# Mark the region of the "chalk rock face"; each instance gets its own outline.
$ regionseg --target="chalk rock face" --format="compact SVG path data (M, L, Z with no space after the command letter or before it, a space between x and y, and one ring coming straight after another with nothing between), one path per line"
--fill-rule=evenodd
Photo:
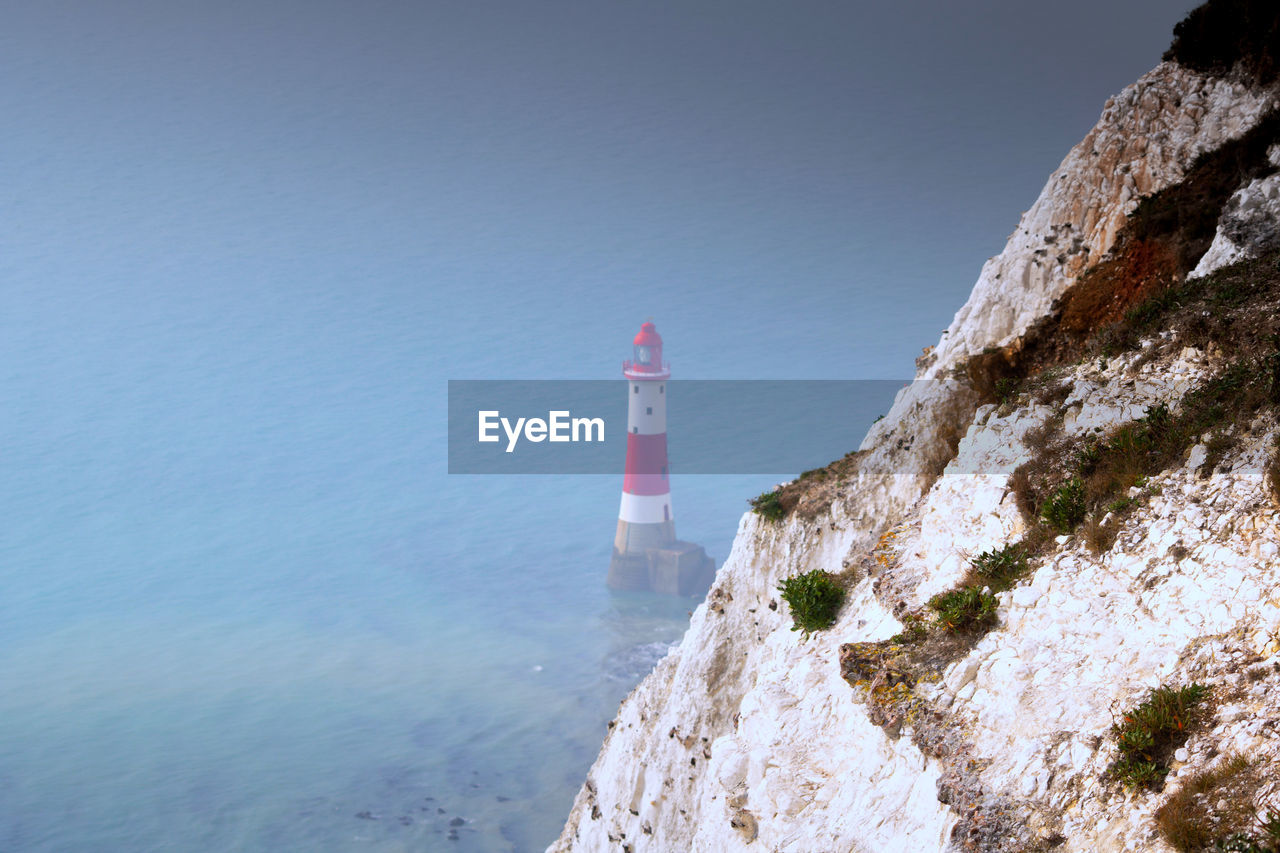
M949 708L986 765L980 775L986 789L1007 792L1029 813L1038 810L1059 816L1066 850L1167 850L1151 816L1156 801L1127 795L1103 777L1118 753L1107 735L1120 709L1136 705L1150 688L1166 683L1207 682L1251 703L1252 712L1217 713L1214 729L1188 743L1201 759L1182 758L1172 784L1211 763L1211 757L1244 749L1264 761L1280 759L1280 706L1264 707L1280 697L1280 568L1271 555L1280 552L1280 512L1263 484L1263 470L1279 429L1267 416L1250 425L1251 433L1227 464L1207 471L1204 444L1194 447L1184 465L1155 476L1145 486L1154 495L1125 523L1115 544L1102 555L1093 554L1080 539L1072 539L1043 563L1028 583L1000 594L1000 629L989 633L945 672L933 695ZM959 570L946 564L944 554L965 556L1020 538L1023 524L1004 477L975 478L957 473L974 464L965 455L976 453L1007 467L1030 458L1036 449L1027 436L1056 413L1050 407L1032 405L1003 416L993 405L981 408L952 466L929 492L921 515L925 523L897 541L902 566L943 566L922 578L918 601L957 582ZM1103 413L1111 424L1138 416L1157 401L1177 401L1196 380L1211 376L1215 366L1204 353L1189 348L1170 361L1143 362L1140 352L1111 362L1105 370L1086 363L1064 377L1074 391L1065 401L1067 434L1084 434ZM1276 680L1250 698L1247 667Z
M782 578L815 565L838 567L851 542L849 529L794 521L778 525L747 515L742 522L735 545L706 604L698 607L687 637L625 701L579 796L556 850L604 850L630 844L632 849L720 851L847 848L856 838L876 849L900 841L913 849L937 849L943 842L954 819L936 797L937 773L908 740L889 741L869 722L835 665L839 641L851 638L884 639L900 629L897 622L876 600L867 581L853 591L839 630L820 633L806 642L790 629L791 619L775 588Z
M1247 132L1274 104L1274 96L1164 63L1107 103L1097 127L1068 154L999 256L986 263L972 294L913 384L866 436L842 490L824 513L772 522L748 513L741 521L733 549L681 642L624 701L552 851L922 851L947 849L978 799L1026 816L1043 838L1060 831L1069 850L1163 849L1152 828L1150 809L1099 781L1115 754L1106 739L1114 708L1135 704L1148 686L1173 678L1204 678L1237 685L1228 714L1219 713L1212 736L1189 742L1174 777L1178 779L1229 746L1280 757L1280 691L1280 520L1260 475L1278 424L1255 423L1230 466L1207 471L1205 445L1149 486L1153 498L1126 520L1111 551L1100 558L1072 539L1043 561L1030 582L999 595L999 626L916 692L943 711L974 761L959 769L953 747L921 749L922 721L875 719L864 696L840 676L841 645L884 640L904 630L898 616L957 583L975 553L1013 541L1025 531L1010 488L1011 471L1038 448L1037 432L1052 418L1068 436L1137 416L1160 401L1173 404L1215 367L1210 354L1191 348L1157 358L1137 353L1069 369L1070 393L1053 406L1030 404L1009 413L985 404L951 370L969 355L1016 338L1050 311L1053 300L1107 252L1136 200L1180 181L1195 157ZM783 578L815 569L845 574L851 591L835 626L805 639L776 589ZM1231 662L1275 661L1277 674L1243 682Z
M1191 274L1192 277L1202 277L1237 261L1257 257L1280 246L1280 172L1252 181L1233 195L1223 212L1212 244ZM1271 163L1280 167L1280 146L1273 146L1268 153Z
M958 360L992 345L1007 344L1045 313L1080 273L1100 260L1112 246L1127 214L1135 208L1139 199L1180 181L1197 156L1247 132L1275 103L1275 97L1222 79L1203 76L1166 61L1107 102L1097 125L1070 151L1018 225L1003 252L986 263L968 301L957 314L933 354L927 377L941 376Z

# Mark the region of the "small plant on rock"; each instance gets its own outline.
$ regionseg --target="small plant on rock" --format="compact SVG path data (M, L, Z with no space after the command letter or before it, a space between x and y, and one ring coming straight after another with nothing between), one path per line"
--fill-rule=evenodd
M1009 589L1029 568L1027 552L1021 543L1012 543L1001 548L985 551L973 558L971 562L974 573L995 592Z
M1154 689L1146 700L1123 714L1121 720L1111 727L1121 754L1110 769L1120 781L1130 788L1155 790L1162 786L1169 769L1167 763L1175 750L1185 743L1190 729L1204 717L1204 703L1208 696L1208 688L1198 683L1179 688L1164 686Z
M1117 514L1123 513L1135 507L1138 503L1136 498L1126 496L1113 501L1105 506L1105 512Z
M792 630L801 630L807 638L811 633L826 629L833 624L845 599L846 592L831 573L818 569L783 580L778 588L791 610L794 624Z
M1084 520L1086 513L1083 484L1078 477L1074 477L1058 487L1048 499L1041 511L1042 520L1061 534L1069 534Z
M937 613L940 624L948 631L960 631L992 627L996 622L997 599L988 591L970 587L962 587L957 589L938 594L929 600L928 607Z
M1021 381L1018 377L1002 377L995 381L993 387L996 400L998 405L1003 406L1014 401L1020 389Z

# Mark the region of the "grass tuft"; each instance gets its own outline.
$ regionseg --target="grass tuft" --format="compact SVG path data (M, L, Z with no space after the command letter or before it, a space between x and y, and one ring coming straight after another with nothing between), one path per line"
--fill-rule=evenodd
M928 636L928 628L924 620L915 614L905 614L902 619L904 630L890 638L890 642L900 645L904 645L918 642Z
M1114 520L1104 524L1101 520L1095 517L1088 517L1081 528L1085 544L1093 554L1100 555L1109 551L1114 544L1119 531L1118 525Z
M1183 780L1179 788L1155 813L1155 820L1164 838L1179 851L1197 851L1210 847L1216 840L1247 833L1254 828L1256 817L1254 797L1262 782L1262 776L1256 763L1241 755L1234 755L1223 759L1212 767L1200 770Z

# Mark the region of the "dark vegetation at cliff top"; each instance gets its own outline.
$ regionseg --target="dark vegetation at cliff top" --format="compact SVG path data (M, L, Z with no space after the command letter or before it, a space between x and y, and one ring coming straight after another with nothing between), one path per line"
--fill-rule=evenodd
M1162 58L1193 70L1223 76L1235 71L1255 82L1265 84L1272 82L1280 75L1280 5L1274 0L1211 0L1192 11L1175 26L1173 42Z

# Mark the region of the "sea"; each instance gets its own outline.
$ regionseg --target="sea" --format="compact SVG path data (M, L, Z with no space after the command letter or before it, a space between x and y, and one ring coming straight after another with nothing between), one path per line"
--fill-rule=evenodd
M79 851L536 851L555 839L621 700L682 636L698 599L611 591L604 585L622 485L622 458L613 475L449 475L445 415L449 378L614 378L625 396L619 364L651 308L677 376L836 375L850 367L820 342L842 340L840 311L801 301L791 314L817 345L798 347L775 313L733 307L732 283L667 293L674 307L638 303L631 289L602 287L591 304L548 291L502 304L489 293L441 286L385 264L370 285L368 264L355 254L262 268L241 260L184 278L127 277L119 267L134 255L104 256L105 269L89 282L60 273L58 260L22 254L7 261L0 339L0 396L4 401L0 531L0 850L12 853ZM678 532L724 563L748 499L795 472L683 476L673 460L673 503ZM814 465L856 446L868 424L849 424L847 447L814 447ZM777 364L742 366L736 358L778 345Z

